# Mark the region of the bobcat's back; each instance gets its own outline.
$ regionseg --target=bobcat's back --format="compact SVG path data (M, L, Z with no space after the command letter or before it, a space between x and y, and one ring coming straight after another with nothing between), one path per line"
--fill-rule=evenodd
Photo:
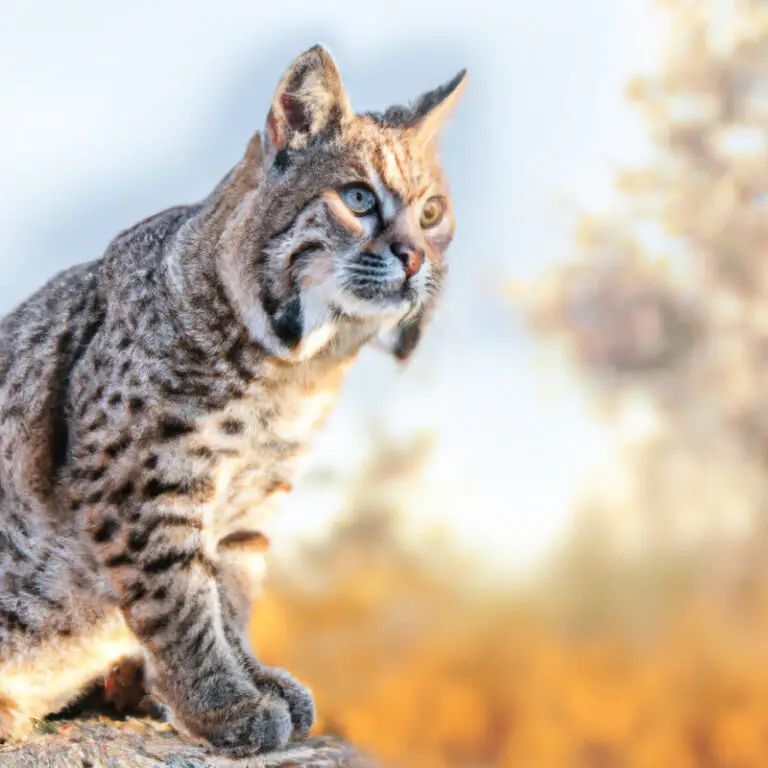
M55 632L70 631L102 611L97 601L81 599L95 590L86 552L72 545L79 539L74 535L78 522L65 506L57 503L57 477L67 460L71 416L68 412L68 385L70 373L102 325L104 309L98 288L99 264L95 261L63 272L0 322L0 658L13 652L20 644L28 647L38 637Z

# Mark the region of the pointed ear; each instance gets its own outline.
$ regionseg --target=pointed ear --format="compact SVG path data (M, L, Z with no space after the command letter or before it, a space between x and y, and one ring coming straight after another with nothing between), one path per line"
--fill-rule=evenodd
M467 81L467 72L464 68L451 81L437 88L422 95L412 108L413 120L409 129L420 142L427 143L433 140L439 133L443 125L464 91Z
M274 155L286 148L299 148L305 146L310 136L321 134L330 135L339 128L342 122L351 116L352 112L338 69L329 52L322 45L316 45L302 54L294 61L277 88L266 123L265 133L267 154Z
M375 346L379 349L392 355L398 362L403 363L407 362L414 352L421 338L424 329L428 321L428 316L423 312L412 318L407 318L378 336L375 341Z

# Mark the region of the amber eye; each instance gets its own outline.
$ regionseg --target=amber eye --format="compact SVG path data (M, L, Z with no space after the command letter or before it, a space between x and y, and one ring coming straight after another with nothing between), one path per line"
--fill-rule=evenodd
M422 227L426 229L436 226L442 219L444 212L444 205L441 199L437 197L433 197L426 201L422 210L420 223Z
M376 196L370 190L363 186L359 185L351 185L342 190L340 194L345 204L356 214L361 216L372 212L376 208L377 202Z

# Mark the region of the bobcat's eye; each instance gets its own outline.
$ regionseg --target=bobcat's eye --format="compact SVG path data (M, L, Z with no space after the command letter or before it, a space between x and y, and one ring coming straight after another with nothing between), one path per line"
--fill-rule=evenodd
M364 186L356 185L345 187L340 193L341 197L345 204L357 215L364 215L372 212L376 208L377 202L376 195Z
M422 210L420 223L422 227L426 229L436 226L442 219L444 212L444 205L441 199L437 197L433 197L426 201Z

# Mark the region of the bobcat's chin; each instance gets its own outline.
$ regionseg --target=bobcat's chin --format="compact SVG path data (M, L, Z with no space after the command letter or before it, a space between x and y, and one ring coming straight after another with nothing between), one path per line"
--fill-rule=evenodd
M397 320L413 311L420 303L413 289L408 286L402 285L395 288L388 288L369 293L357 290L344 290L333 304L333 308L342 317L367 321L379 319L384 323Z

